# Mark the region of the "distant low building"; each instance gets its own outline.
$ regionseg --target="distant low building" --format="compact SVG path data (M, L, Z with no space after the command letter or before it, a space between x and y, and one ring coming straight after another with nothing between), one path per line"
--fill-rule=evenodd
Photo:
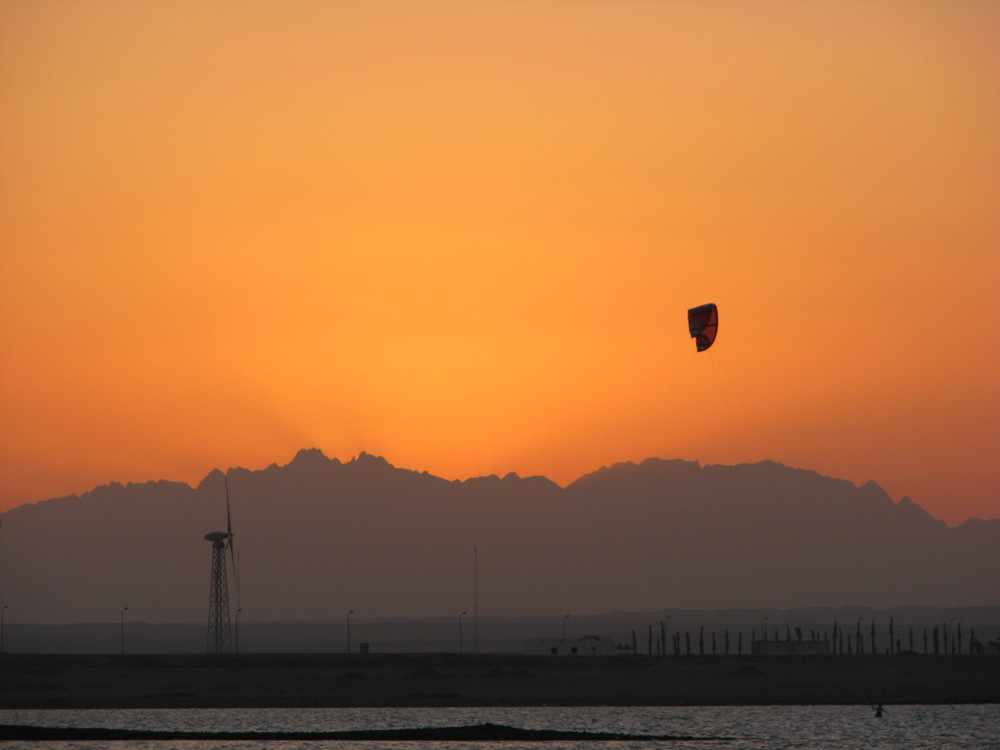
M752 644L752 654L756 656L769 657L812 656L828 656L831 652L829 640L785 641L769 640L765 641L755 640Z
M527 639L524 643L524 651L525 655L552 656L595 655L610 655L614 653L614 645L612 640L594 635L588 635L580 638L547 638Z

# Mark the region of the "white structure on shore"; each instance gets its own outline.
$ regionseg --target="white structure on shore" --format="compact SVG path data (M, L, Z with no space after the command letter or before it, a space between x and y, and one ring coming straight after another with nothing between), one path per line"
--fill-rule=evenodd
M524 651L525 655L552 656L595 655L610 655L614 653L614 645L612 640L594 635L588 635L580 638L547 638L527 639L524 643Z

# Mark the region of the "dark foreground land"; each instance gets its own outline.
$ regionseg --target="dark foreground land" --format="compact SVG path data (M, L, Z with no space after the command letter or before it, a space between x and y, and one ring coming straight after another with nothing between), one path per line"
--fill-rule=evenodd
M372 655L253 655L224 658L192 655L123 656L97 655L0 655L0 709L77 708L328 707L401 706L668 705L733 705L926 703L1000 703L1000 657L869 656L832 658L754 659L733 657L637 658L625 656L564 658L505 655Z
M231 732L152 731L94 728L54 728L13 725L0 725L0 741L154 741L159 740L182 741L238 741L242 740L261 741L395 741L418 742L422 741L503 742L592 741L674 741L716 739L685 736L657 735L526 729L486 723L468 726L320 732L289 731L279 732L237 731Z

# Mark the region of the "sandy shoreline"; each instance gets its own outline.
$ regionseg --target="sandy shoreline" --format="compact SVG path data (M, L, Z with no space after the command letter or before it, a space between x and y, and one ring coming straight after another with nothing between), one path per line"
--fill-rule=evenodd
M739 705L913 703L1000 703L1000 657L873 656L802 659L600 657L563 658L492 655L415 654L356 657L341 655L249 655L222 659L195 655L116 656L106 655L5 655L0 658L0 709L83 708L152 708L603 705Z

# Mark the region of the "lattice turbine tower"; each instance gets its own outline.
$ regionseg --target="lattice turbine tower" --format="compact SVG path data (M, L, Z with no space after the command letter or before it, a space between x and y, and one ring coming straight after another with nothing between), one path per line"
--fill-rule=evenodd
M234 653L234 645L230 614L227 573L226 550L229 550L238 594L238 571L234 547L228 487L228 479L226 485L227 531L210 532L203 537L212 543L212 563L209 604L209 613L207 637L207 650L209 654L221 655Z

